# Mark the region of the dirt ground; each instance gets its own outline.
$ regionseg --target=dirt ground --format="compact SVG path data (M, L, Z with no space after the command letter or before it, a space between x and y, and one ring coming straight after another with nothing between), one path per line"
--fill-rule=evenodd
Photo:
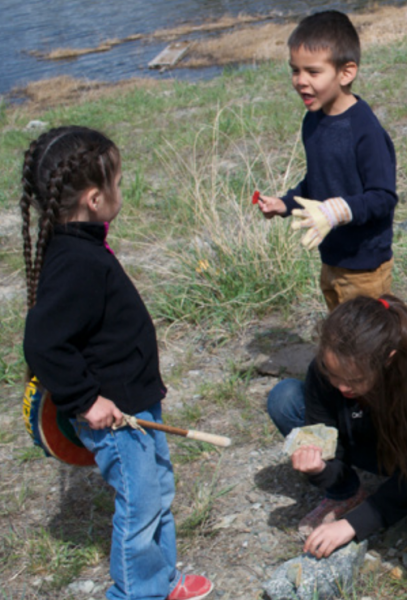
M281 454L282 439L269 420L266 410L266 395L278 380L273 374L285 367L287 374L300 375L313 352L313 345L302 341L305 329L282 323L278 316L250 327L244 335L219 347L204 344L185 330L174 337L165 339L159 331L161 363L164 380L169 382L169 392L164 404L165 420L181 425L188 412L199 406L202 415L195 428L231 437L233 445L223 450L210 447L195 455L196 442L168 435L175 468L177 491L173 507L178 529L179 569L204 574L213 580L215 589L210 598L253 600L262 598L262 585L277 565L301 553L302 544L297 535L297 521L321 499L321 494L291 469ZM14 441L0 444L0 457L2 485L0 519L3 559L0 588L8 593L7 600L51 600L84 599L102 600L110 582L108 561L113 495L94 467L78 468L65 465L51 458L37 458L25 461L23 456L32 447L20 417L21 397L16 389L6 397L0 416L0 429L14 432ZM237 396L221 402L205 399L200 392L204 383L224 385L226 368L231 356L244 374L250 367L250 376L244 385L244 399ZM396 530L372 537L368 546L381 552L383 578L396 566L402 567L407 543L406 532ZM86 547L90 538L97 541L92 566L84 568L71 582L63 582L67 546ZM377 478L365 478L365 485L372 489L377 483ZM186 365L183 371L174 378L174 369L180 365ZM13 560L4 561L4 555L13 548ZM293 345L297 352L289 354Z

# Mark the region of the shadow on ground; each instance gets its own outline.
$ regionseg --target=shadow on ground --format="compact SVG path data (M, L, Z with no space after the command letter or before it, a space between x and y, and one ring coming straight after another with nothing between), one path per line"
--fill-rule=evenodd
M269 493L272 497L270 500L270 511L268 521L268 525L282 529L289 528L297 528L299 520L310 511L323 499L324 495L322 491L310 485L306 478L299 473L293 470L290 463L286 463L264 468L255 475L254 480L255 485L260 489Z
M109 553L111 533L111 521L114 510L114 492L103 480L93 467L74 467L62 465L59 473L60 499L59 510L49 522L48 528L53 537L76 545L85 546L96 543L104 553Z
M247 346L247 350L254 362L254 368L259 374L264 376L285 377L293 377L302 378L304 377L309 365L315 355L316 347L313 343L306 342L296 333L288 329L283 328L273 327L257 333Z

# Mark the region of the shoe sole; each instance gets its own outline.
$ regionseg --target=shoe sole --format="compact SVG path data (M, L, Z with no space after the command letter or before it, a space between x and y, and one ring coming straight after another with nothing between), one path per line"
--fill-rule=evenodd
M213 583L211 583L211 586L209 590L203 594L202 594L198 596L192 596L185 600L202 600L206 597L212 592L214 587Z

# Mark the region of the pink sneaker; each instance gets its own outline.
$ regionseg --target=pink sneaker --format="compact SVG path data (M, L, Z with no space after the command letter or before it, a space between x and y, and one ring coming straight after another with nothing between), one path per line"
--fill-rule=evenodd
M305 516L299 523L298 530L302 538L308 537L315 528L324 523L330 523L340 519L341 517L364 501L368 494L361 486L358 491L354 496L344 500L335 500L326 498L312 511Z
M199 575L182 575L177 585L167 598L167 600L200 600L206 597L213 589L213 585L211 581L204 577Z

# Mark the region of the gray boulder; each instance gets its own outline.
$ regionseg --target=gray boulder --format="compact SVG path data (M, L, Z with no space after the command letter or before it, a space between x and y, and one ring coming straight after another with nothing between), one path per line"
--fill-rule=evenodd
M318 559L310 554L303 554L284 563L273 572L271 578L263 584L263 588L270 600L316 600L330 600L351 592L353 581L363 563L367 548L367 541L360 544L352 542L346 546L335 551L328 558Z

